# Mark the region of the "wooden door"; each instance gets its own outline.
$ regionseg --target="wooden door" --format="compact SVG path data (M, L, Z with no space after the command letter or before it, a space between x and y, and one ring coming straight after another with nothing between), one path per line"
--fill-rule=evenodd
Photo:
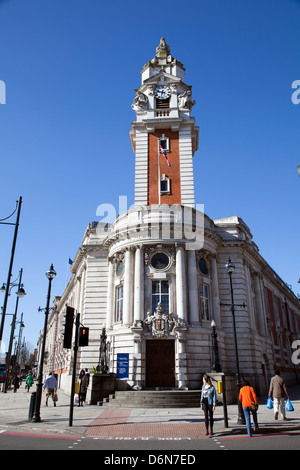
M175 387L175 344L174 340L148 340L146 343L146 387L150 388L159 387Z

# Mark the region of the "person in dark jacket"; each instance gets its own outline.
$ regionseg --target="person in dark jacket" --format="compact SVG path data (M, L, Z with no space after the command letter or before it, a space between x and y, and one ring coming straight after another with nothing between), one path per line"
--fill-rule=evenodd
M14 389L14 393L16 393L19 387L19 384L20 380L18 376L16 375L13 380Z
M85 401L86 397L87 390L88 386L88 380L84 370L82 369L79 376L79 391L78 396L79 402L78 407L83 406L83 402Z

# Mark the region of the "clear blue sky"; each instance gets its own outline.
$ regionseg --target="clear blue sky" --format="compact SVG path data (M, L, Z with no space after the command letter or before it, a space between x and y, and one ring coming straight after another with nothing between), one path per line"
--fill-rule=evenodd
M118 195L127 195L129 206L134 202L134 158L128 132L135 115L131 107L135 89L140 86L140 72L144 64L153 57L160 38L165 37L173 56L182 62L186 69L186 82L193 87L193 113L200 128L199 148L194 157L196 202L205 205L205 213L213 219L234 215L240 216L250 228L262 255L286 283L291 284L295 293L300 293L299 233L300 229L299 206L300 180L296 169L300 162L300 105L291 103L292 82L300 79L300 0L192 0L188 3L176 0L144 2L134 0L109 2L97 0L0 0L0 79L6 83L6 104L0 104L0 155L1 161L0 218L7 216L13 209L19 196L23 197L20 226L13 271L14 279L22 266L24 286L28 294L19 304L19 314L24 311L25 339L34 347L45 316L36 309L46 306L47 282L45 272L52 262L57 272L52 291L53 295L61 295L65 286L68 258L74 258L88 223L97 219L96 211L99 204L109 203L118 207ZM0 225L0 282L6 282L14 227ZM11 317L7 317L3 340L8 342ZM8 302L8 313L14 312L15 289Z

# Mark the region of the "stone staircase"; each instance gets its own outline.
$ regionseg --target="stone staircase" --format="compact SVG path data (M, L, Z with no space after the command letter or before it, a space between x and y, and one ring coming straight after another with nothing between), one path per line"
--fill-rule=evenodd
M149 391L147 390L135 391L132 390L128 391L117 391L97 404L106 408L183 408L200 407L200 399L201 391L197 390L190 391L170 390L153 390Z

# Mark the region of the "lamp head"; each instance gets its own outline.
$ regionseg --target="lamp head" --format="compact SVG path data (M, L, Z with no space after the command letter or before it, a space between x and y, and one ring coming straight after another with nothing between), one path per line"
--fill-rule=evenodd
M20 288L16 293L16 294L19 298L25 296L26 294L25 289L24 291L23 283Z
M235 268L234 262L233 264L230 258L228 258L227 263L225 265L225 269L227 270L229 274L234 272Z
M46 273L46 277L50 280L54 279L56 275L56 271L54 269L53 264L51 264L50 268Z

